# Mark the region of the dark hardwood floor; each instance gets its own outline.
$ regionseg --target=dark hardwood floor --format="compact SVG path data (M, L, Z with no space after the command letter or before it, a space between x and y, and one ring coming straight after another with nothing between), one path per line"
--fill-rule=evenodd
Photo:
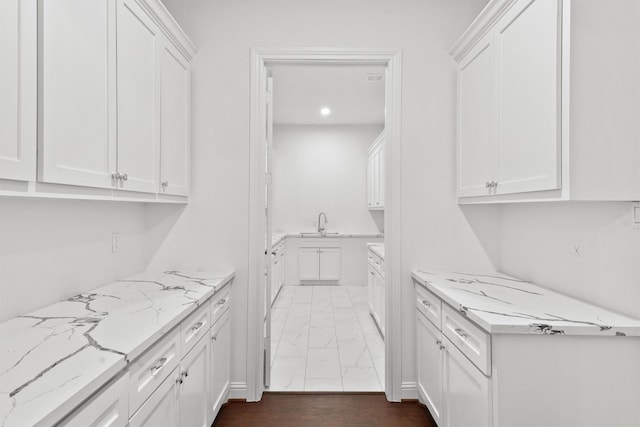
M347 427L408 426L437 427L426 408L417 402L392 403L387 401L383 393L264 393L261 402L230 401L222 407L213 425L217 427L239 427L250 426L273 427L296 427L300 426Z

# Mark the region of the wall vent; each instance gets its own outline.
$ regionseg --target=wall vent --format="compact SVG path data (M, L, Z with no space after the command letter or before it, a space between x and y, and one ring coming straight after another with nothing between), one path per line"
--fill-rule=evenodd
M379 83L383 81L384 79L384 74L367 74L365 78L365 81L371 83Z

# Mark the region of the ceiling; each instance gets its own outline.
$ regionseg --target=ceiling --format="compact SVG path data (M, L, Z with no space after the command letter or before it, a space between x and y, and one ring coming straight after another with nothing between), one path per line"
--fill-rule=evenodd
M384 80L380 82L367 82L365 79L368 74L384 75L385 67L366 65L326 65L320 66L300 65L272 66L274 101L274 124L384 124ZM320 110L325 107L332 111L328 116L321 115Z

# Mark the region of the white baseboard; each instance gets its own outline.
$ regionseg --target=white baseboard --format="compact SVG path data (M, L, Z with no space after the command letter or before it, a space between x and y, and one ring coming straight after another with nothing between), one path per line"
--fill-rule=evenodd
M401 399L418 399L417 387L417 383L415 382L403 382L401 385Z
M246 399L247 393L247 386L246 382L231 382L229 388L229 394L228 399Z

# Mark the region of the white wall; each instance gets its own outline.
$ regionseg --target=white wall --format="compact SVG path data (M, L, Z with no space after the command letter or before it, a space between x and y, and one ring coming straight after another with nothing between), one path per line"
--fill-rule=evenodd
M147 260L145 214L144 205L107 202L60 200L6 199L0 200L0 321L26 313L131 274L144 270ZM120 232L120 253L111 253L112 232Z
M403 50L402 196L403 246L403 375L404 381L414 381L414 337L413 288L408 271L413 267L486 269L493 268L489 255L497 254L496 245L485 240L482 244L469 224L473 223L490 237L494 216L490 209L462 214L454 198L455 84L455 66L448 54L448 49L485 4L486 0L330 0L320 2L293 0L166 0L167 6L197 45L199 52L193 64L192 133L193 150L192 177L194 185L192 201L156 253L152 265L161 265L168 260L180 264L208 267L231 264L237 271L232 318L233 352L232 382L246 381L247 280L249 188L250 76L250 47L297 47L398 48Z
M500 267L504 272L595 304L632 316L640 318L640 230L632 229L631 203L574 202L570 203L538 203L504 206L501 215L500 240L501 248Z
M379 231L367 207L367 149L383 129L383 126L367 125L274 125L273 138L273 203L273 230L277 232L290 232L315 231L319 213L325 211L328 221L326 231L353 233L378 233Z

